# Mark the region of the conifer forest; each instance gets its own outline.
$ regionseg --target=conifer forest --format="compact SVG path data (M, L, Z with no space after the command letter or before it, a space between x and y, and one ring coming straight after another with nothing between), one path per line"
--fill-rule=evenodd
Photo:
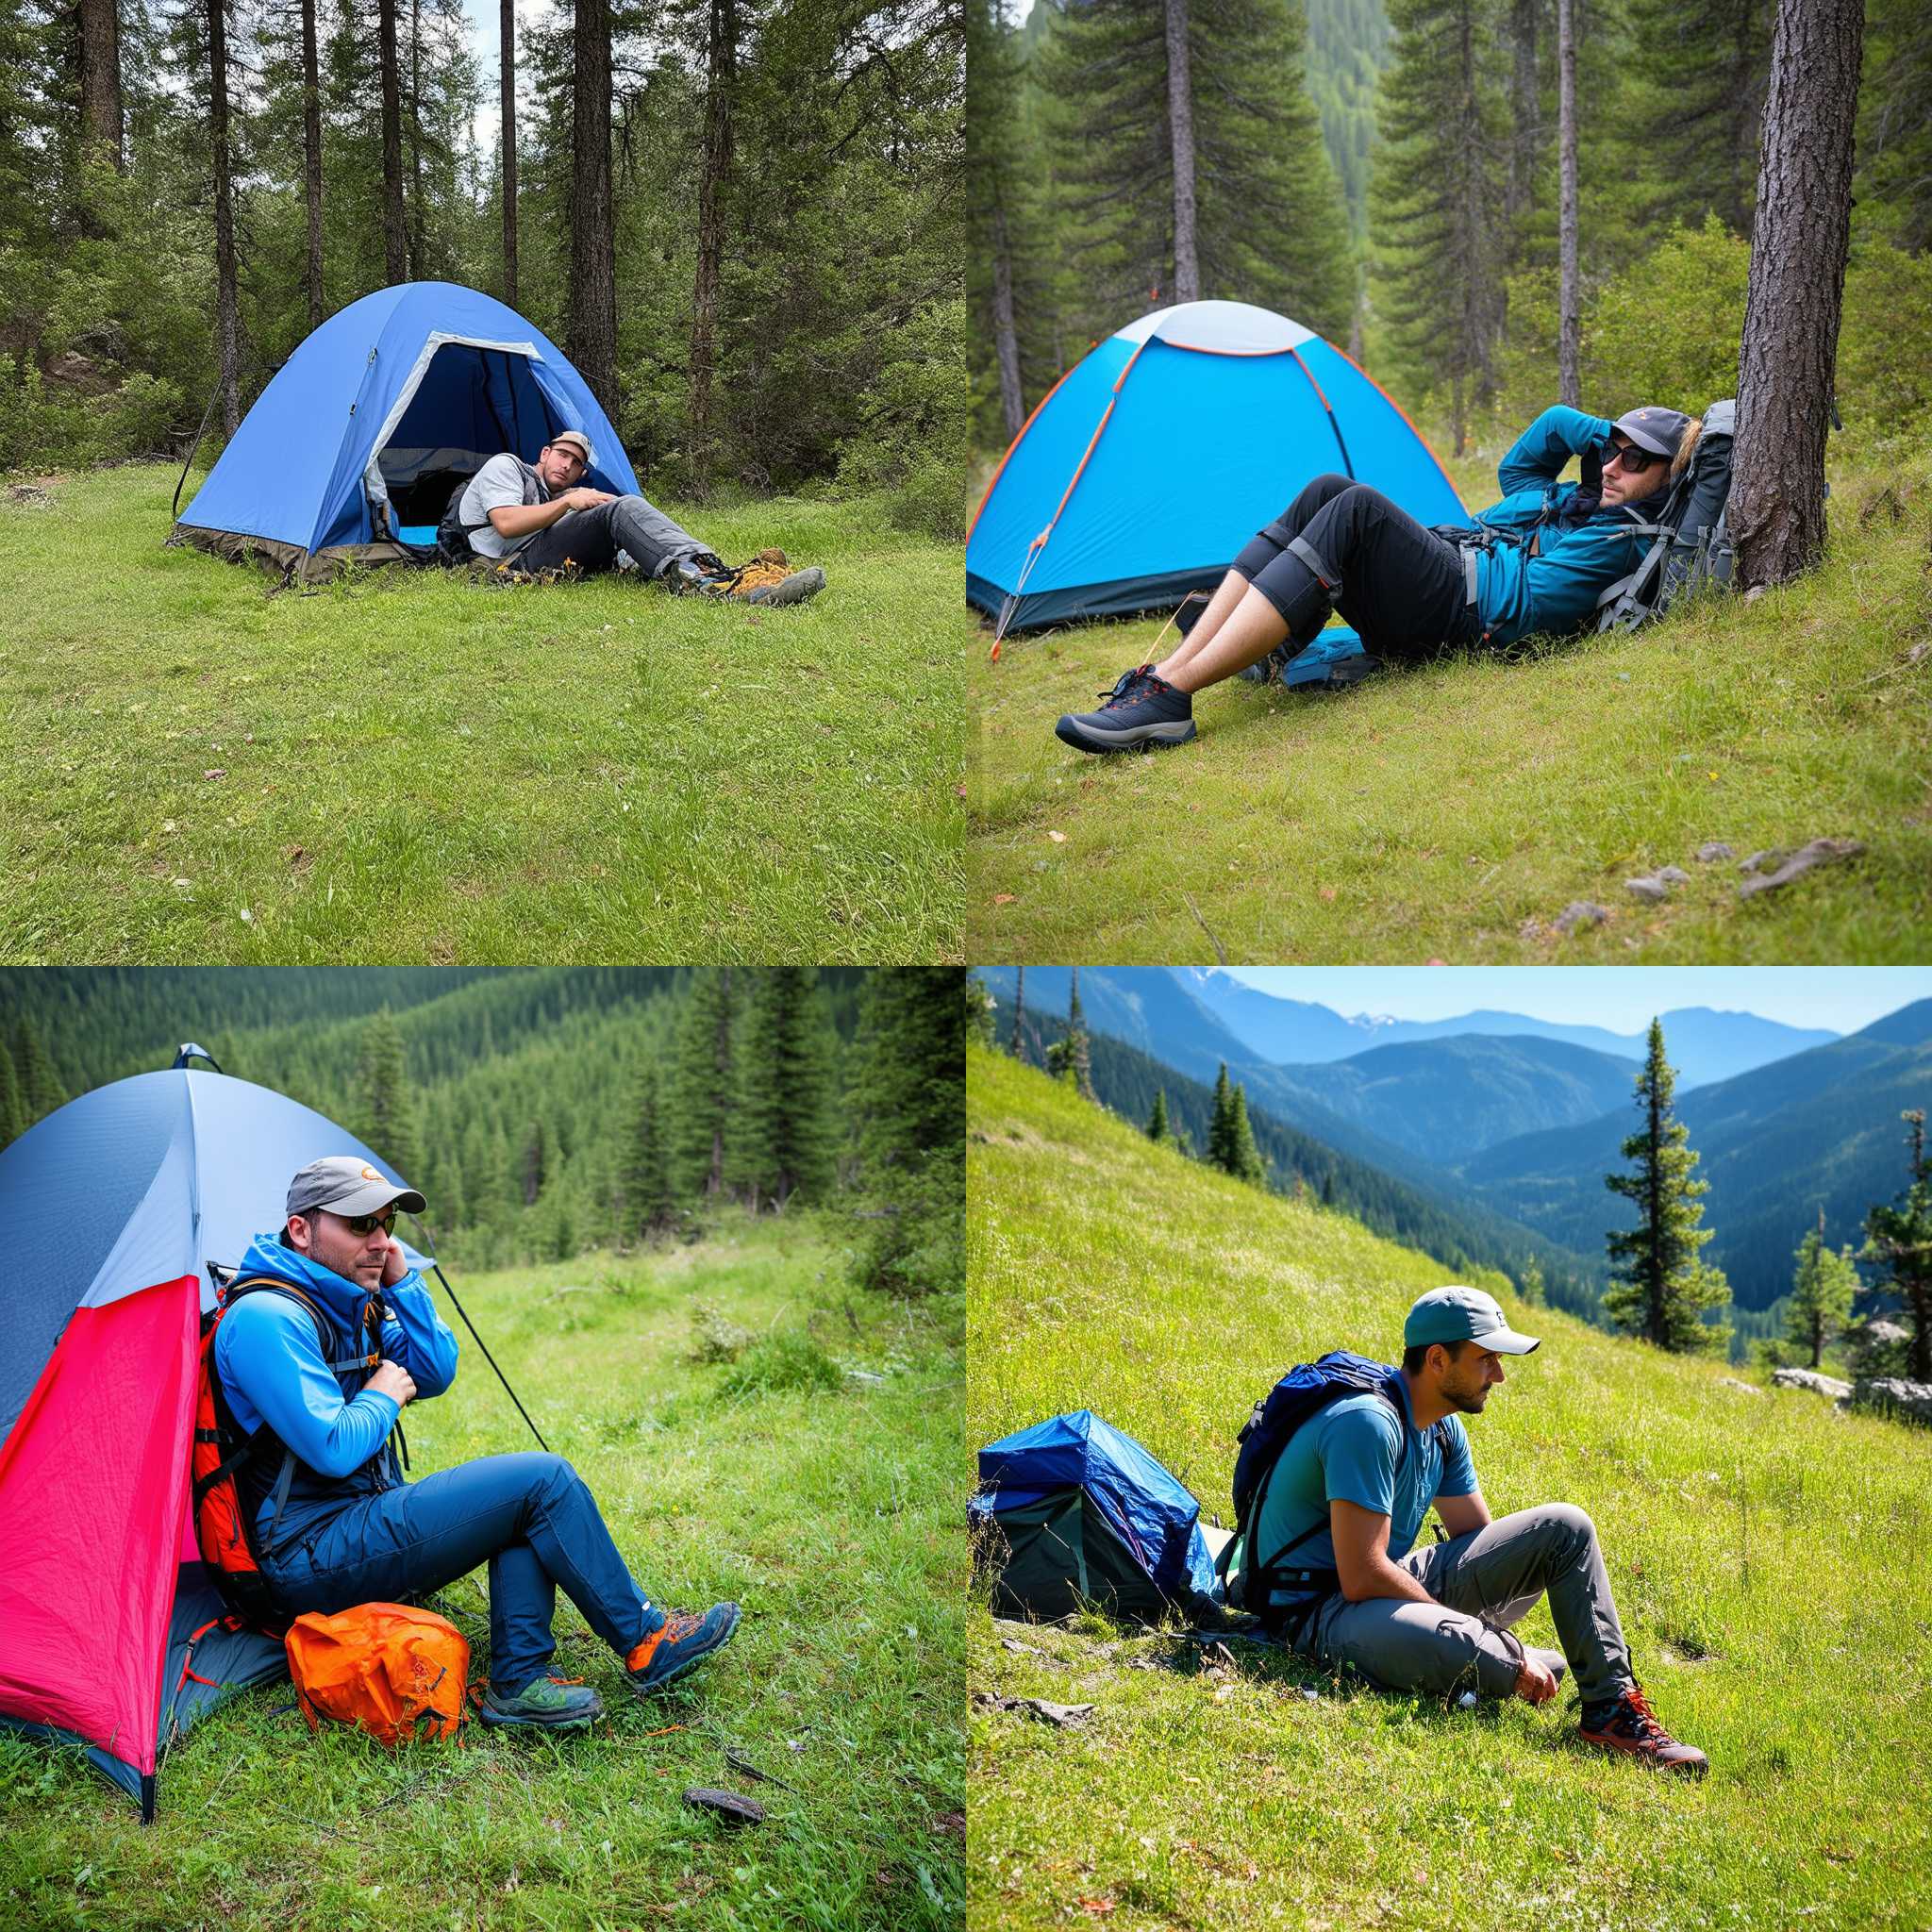
M1922 443L1932 408L1932 17L1914 0L1832 8L1788 0L1784 42L1774 0L968 0L969 292L976 443L996 455L1060 374L1095 342L1150 309L1199 298L1235 299L1273 308L1318 331L1366 367L1445 455L1497 454L1550 402L1610 411L1651 399L1691 413L1740 391L1740 337L1787 362L1820 328L1791 330L1765 298L1744 329L1768 108L1778 130L1770 154L1824 152L1836 121L1850 126L1850 219L1835 368L1825 360L1835 446L1877 458ZM1816 211L1814 192L1771 167L1778 207L1758 249L1766 273L1781 258L1812 274L1825 313L1833 247L1786 239Z
M327 317L369 291L408 280L451 280L499 297L560 344L615 425L646 489L689 499L818 487L887 495L899 520L941 533L957 524L965 389L960 355L959 38L947 8L928 0L665 0L477 9L441 0L0 0L0 469L186 453L204 423L208 460L290 353Z
M906 1296L958 1288L963 1206L963 987L958 969L681 968L513 972L342 970L10 971L0 976L0 1145L82 1092L107 1081L170 1066L184 1043L205 1050L222 1072L286 1093L358 1135L426 1196L425 1227L441 1254L474 1269L678 1242L727 1208L766 1215L824 1212L844 1233L856 1281ZM264 1227L274 1224L280 1204L263 1203Z

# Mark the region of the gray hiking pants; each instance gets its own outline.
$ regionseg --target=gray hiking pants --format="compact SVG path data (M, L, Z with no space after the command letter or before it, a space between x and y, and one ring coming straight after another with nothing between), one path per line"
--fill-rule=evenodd
M1569 1504L1550 1504L1504 1516L1477 1531L1412 1551L1399 1561L1437 1600L1432 1605L1388 1597L1351 1604L1338 1592L1325 1599L1303 1626L1298 1650L1330 1668L1345 1662L1386 1689L1447 1694L1466 1689L1498 1698L1514 1695L1522 1645L1508 1631L1547 1592L1559 1641L1585 1705L1611 1701L1635 1679L1592 1522L1582 1510Z
M560 566L568 559L588 572L615 568L618 550L625 551L645 579L655 579L679 558L709 555L705 546L641 495L629 494L588 509L572 510L525 543L513 556L516 566L530 572Z

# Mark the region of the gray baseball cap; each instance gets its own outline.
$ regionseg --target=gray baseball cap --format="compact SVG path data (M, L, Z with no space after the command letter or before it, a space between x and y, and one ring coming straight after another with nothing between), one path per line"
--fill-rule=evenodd
M391 1182L358 1155L321 1158L297 1173L289 1186L284 1219L322 1209L347 1217L379 1213L392 1203L403 1211L420 1214L425 1210L425 1199L417 1191Z
M1640 447L1669 458L1674 458L1685 432L1692 419L1677 411L1658 406L1646 406L1627 412L1617 421L1614 426L1623 431Z
M586 469L594 463L594 453L591 441L585 433L579 430L567 428L557 432L548 441L553 445L572 445L581 453Z
M1413 1305L1405 1324L1404 1343L1409 1347L1473 1340L1488 1350L1513 1355L1525 1355L1539 1348L1540 1341L1510 1330L1495 1299L1486 1292L1467 1286L1449 1286L1424 1293Z

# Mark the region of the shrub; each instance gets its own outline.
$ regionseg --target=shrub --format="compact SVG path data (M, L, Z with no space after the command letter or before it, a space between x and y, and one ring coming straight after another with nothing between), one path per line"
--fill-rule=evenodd
M725 1317L714 1304L699 1300L691 1308L692 1341L686 1358L699 1366L735 1362L753 1340L750 1330Z
M750 1345L720 1384L720 1395L729 1398L790 1391L825 1391L842 1387L842 1373L813 1339L802 1330L791 1329L765 1336Z
M964 1279L964 1229L962 1149L955 1145L932 1150L858 1222L852 1275L857 1284L905 1299L961 1290Z

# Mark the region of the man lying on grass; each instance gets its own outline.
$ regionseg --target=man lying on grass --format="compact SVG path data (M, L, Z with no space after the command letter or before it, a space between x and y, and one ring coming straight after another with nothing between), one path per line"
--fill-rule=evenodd
M455 1375L458 1343L391 1235L396 1208L422 1213L423 1196L392 1186L353 1156L317 1159L292 1178L282 1232L258 1236L243 1258L215 1339L215 1373L253 1451L237 1474L242 1504L258 1527L263 1572L278 1607L290 1617L423 1595L487 1562L491 1618L491 1681L478 1711L485 1724L558 1728L587 1725L604 1711L596 1691L549 1676L556 1592L559 1585L593 1629L624 1660L628 1688L641 1694L671 1683L734 1635L740 1607L722 1602L701 1616L660 1611L630 1576L587 1486L563 1457L532 1453L491 1456L405 1483L390 1439L406 1404L445 1393ZM365 1380L364 1322L372 1298L377 1305L382 1359ZM325 1319L332 1339L325 1355L312 1307Z
M645 580L661 582L674 591L774 606L802 603L825 586L820 567L791 571L782 551L771 550L735 571L641 495L618 495L576 484L595 458L591 444L582 432L566 428L541 449L534 465L507 451L487 460L465 488L439 541L465 539L472 553L525 575L572 564L585 573L634 567Z
M1269 1553L1251 1568L1244 1554L1234 1564L1243 1600L1299 1652L1330 1669L1347 1663L1387 1689L1449 1694L1462 1688L1540 1705L1555 1697L1566 1665L1576 1673L1584 1742L1629 1755L1645 1764L1703 1775L1706 1755L1666 1735L1635 1678L1592 1521L1573 1504L1546 1504L1492 1521L1474 1473L1461 1416L1482 1413L1491 1389L1504 1381L1502 1357L1530 1354L1540 1342L1511 1331L1493 1297L1460 1285L1423 1294L1406 1320L1404 1362L1382 1390L1334 1400L1296 1429L1259 1488L1244 1549ZM1526 1649L1510 1630L1546 1592L1562 1652ZM1450 1538L1420 1551L1410 1549L1432 1502Z
M1674 410L1653 406L1631 410L1614 424L1558 405L1537 418L1498 465L1503 499L1480 514L1474 531L1424 527L1379 491L1338 475L1320 475L1243 549L1191 631L1167 658L1124 672L1097 711L1061 716L1056 735L1077 750L1104 752L1176 744L1195 738L1191 695L1276 653L1284 664L1314 642L1335 609L1354 625L1372 658L1419 658L1445 646L1509 643L1531 633L1565 634L1590 623L1602 592L1636 568L1670 487L1690 462L1702 425ZM1583 482L1557 486L1555 480L1574 455L1583 458Z

